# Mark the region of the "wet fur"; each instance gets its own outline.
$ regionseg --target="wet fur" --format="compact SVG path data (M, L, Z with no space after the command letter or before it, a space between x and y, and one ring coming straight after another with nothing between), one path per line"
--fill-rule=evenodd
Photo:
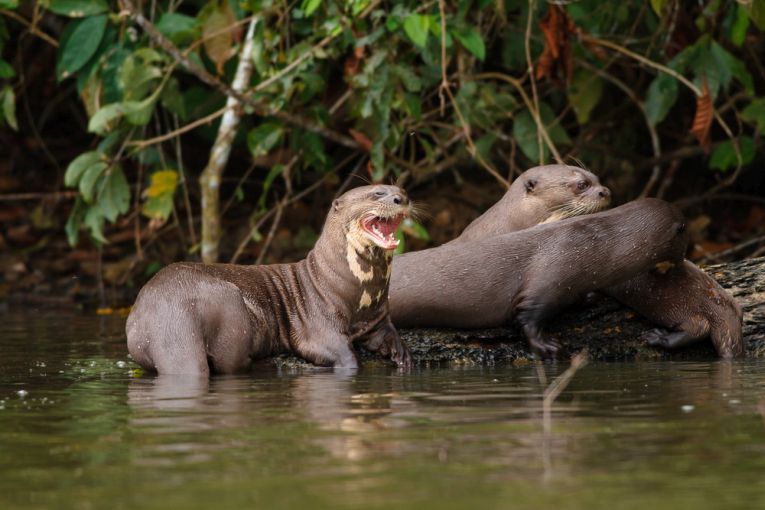
M364 237L358 228L359 220L366 215L389 216L407 212L408 203L402 190L393 186L366 186L349 191L334 202L317 243L305 259L296 263L260 266L184 263L173 264L160 271L141 290L126 324L128 349L134 360L145 368L164 374L191 374L232 373L247 369L253 359L282 352L292 352L317 365L354 368L358 365L351 344L358 340L388 355L398 363L409 364L410 358L389 318L387 296L391 252L380 248ZM405 204L397 205L391 201L395 196L404 197ZM352 264L364 272L364 279L351 269ZM383 198L374 194L383 190ZM346 249L352 240L353 250Z
M563 307L580 299L589 292L615 284L646 271L663 261L681 263L687 243L683 217L676 208L660 200L644 199L611 210L582 217L572 218L475 241L468 244L450 243L434 248L395 257L390 287L389 302L393 323L400 327L444 327L475 328L500 326L517 317L532 348L543 356L553 356L558 348L556 343L542 338L542 322ZM623 227L629 217L631 229Z

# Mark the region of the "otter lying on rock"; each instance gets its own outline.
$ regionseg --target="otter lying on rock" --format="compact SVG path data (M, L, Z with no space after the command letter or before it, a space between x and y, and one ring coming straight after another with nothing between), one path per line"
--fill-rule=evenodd
M145 368L164 374L188 374L231 373L248 369L252 359L282 352L291 352L317 365L353 368L359 366L351 344L357 340L365 341L368 348L377 350L401 365L409 365L410 357L389 317L387 297L391 255L398 243L393 236L400 222L410 213L410 203L404 191L395 186L375 185L353 189L334 201L316 245L305 259L296 263L255 266L220 264L176 263L161 270L141 290L126 323L128 350L135 361Z
M607 211L571 218L466 243L448 243L439 247L401 255L394 258L389 297L392 321L399 327L442 327L475 328L502 326L515 316L521 325L532 350L543 356L553 356L559 349L557 342L542 338L541 323L563 307L577 301L589 292L616 284L647 271L660 263L681 264L687 244L687 235L682 214L668 203L654 199L643 199Z
M619 284L601 290L641 314L649 320L672 331L660 329L653 330L643 335L649 344L669 348L677 347L710 337L719 356L729 358L743 355L742 323L743 315L741 308L732 296L713 279L688 260L664 273L649 271ZM546 165L527 170L516 180L500 201L473 222L450 244L467 243L519 230L540 223L547 223L558 219L593 212L608 206L608 189L601 186L596 176L580 168L563 165ZM394 258L394 275L397 269Z

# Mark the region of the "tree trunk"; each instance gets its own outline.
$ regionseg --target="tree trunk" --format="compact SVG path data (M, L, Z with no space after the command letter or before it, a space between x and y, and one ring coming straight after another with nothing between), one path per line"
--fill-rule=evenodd
M212 263L217 261L218 257L221 231L220 222L220 186L222 175L229 158L231 147L241 119L241 104L237 98L229 96L227 100L228 110L223 115L216 140L211 150L209 161L207 165L200 176L202 224L201 233L201 258L206 263ZM254 32L259 18L255 17L250 22L244 42L239 57L239 62L232 85L234 91L241 93L247 88L251 77L253 68L252 57L254 42Z
M708 340L671 352L645 345L640 339L641 334L655 326L635 314L614 300L605 296L596 298L594 302L569 309L547 324L546 333L558 339L569 352L576 352L587 346L591 360L672 359L716 359L716 353ZM481 330L450 330L428 329L399 330L403 339L412 352L413 359L420 363L447 362L489 364L499 362L525 361L532 358L527 343L519 329L514 326ZM710 266L704 269L734 295L744 310L744 339L747 357L765 357L765 256L722 265ZM284 356L276 359L278 365L302 364L293 357ZM377 356L357 349L363 360L379 360Z

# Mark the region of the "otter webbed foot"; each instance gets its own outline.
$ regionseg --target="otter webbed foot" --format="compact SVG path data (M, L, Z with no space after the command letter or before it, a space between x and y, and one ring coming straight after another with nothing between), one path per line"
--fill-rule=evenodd
M363 342L363 346L368 350L390 358L395 363L400 367L409 369L412 365L412 359L410 351L404 344L400 336L394 326L390 322L386 325L370 334L368 338Z
M649 345L655 347L660 347L666 349L673 349L694 343L698 338L684 331L672 332L660 328L656 328L645 332L641 335L641 339Z
M561 344L556 340L551 338L545 339L541 333L540 329L536 326L527 324L523 326L523 330L530 347L535 354L544 359L550 359L554 358L561 353Z

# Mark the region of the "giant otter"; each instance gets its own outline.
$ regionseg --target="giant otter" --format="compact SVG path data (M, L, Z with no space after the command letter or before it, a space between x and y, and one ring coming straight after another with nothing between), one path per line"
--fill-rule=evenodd
M353 189L334 201L316 245L304 260L295 263L254 266L222 264L176 263L161 270L141 289L126 325L128 349L134 360L143 367L164 374L188 374L231 373L246 369L254 358L282 352L292 352L317 365L356 368L358 363L351 344L358 339L387 355L400 364L409 364L410 356L390 321L387 299L391 255L398 243L393 236L401 220L409 214L410 204L405 192L395 186L375 185Z
M656 324L675 332L656 329L644 335L650 344L670 348L685 345L710 336L719 356L726 358L741 356L744 351L742 335L742 311L735 299L712 278L688 260L664 273L650 271L622 283L601 290L637 311ZM581 169L560 165L547 165L526 170L513 184L500 201L473 222L452 244L465 243L511 232L539 223L555 221L561 210L570 215L587 214L605 202L596 199L603 191L596 176ZM577 189L583 187L590 193L580 193ZM394 258L394 274L397 267Z
M546 165L529 169L516 179L500 200L466 227L459 237L451 242L466 242L486 238L492 235L514 232L542 223L546 223L606 209L610 203L610 190L600 184L597 176L582 168L566 165Z
M553 356L560 346L554 341L545 339L541 333L541 323L562 307L575 302L589 292L610 286L647 271L661 262L681 264L687 243L683 216L675 207L658 199L643 199L607 211L562 220L463 244L448 243L439 247L400 255L394 259L389 298L392 320L399 327L445 327L474 328L500 326L516 316L532 349L542 356Z

